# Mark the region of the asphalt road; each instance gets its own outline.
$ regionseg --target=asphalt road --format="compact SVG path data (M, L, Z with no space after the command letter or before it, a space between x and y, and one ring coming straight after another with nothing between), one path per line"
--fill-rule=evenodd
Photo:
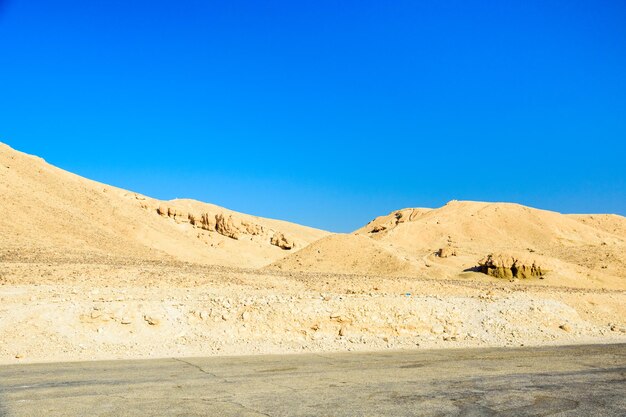
M606 416L626 416L626 344L608 345L533 348L444 350L373 353L312 354L272 356L225 357L16 365L0 367L0 416L334 416Z

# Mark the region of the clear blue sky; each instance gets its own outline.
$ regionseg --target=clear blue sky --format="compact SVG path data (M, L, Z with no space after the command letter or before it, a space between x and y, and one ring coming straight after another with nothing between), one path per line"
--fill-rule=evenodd
M509 201L565 212L612 212L626 215L626 3L622 1L340 1L74 1L0 0L0 140L77 174L160 198L190 197L258 215L284 219L335 231L351 231L377 216L402 207L439 206L451 199Z

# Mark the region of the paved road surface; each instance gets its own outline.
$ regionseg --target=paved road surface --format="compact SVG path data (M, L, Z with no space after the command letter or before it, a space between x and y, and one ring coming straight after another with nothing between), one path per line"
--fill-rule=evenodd
M376 353L310 354L302 355L89 362L0 366L0 416L334 416L586 416L626 416L626 344L618 345L505 349L442 350Z

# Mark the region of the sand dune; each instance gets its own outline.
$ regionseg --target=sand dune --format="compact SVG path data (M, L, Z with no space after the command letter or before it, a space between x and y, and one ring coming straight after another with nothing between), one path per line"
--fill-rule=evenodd
M159 201L142 195L89 180L50 165L40 158L16 151L4 144L0 144L0 204L4 213L0 218L0 255L8 259L78 259L84 262L94 258L158 260L176 260L239 267L257 267L265 265L328 234L323 231L286 222L241 214L221 207L190 200ZM290 248L282 248L271 243L275 235L284 236Z

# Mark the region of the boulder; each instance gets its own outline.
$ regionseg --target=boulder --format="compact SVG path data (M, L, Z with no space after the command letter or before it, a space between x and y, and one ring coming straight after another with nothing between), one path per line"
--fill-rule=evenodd
M291 239L287 237L281 232L275 232L270 241L271 244L279 247L284 250L289 250L295 247L295 242Z

